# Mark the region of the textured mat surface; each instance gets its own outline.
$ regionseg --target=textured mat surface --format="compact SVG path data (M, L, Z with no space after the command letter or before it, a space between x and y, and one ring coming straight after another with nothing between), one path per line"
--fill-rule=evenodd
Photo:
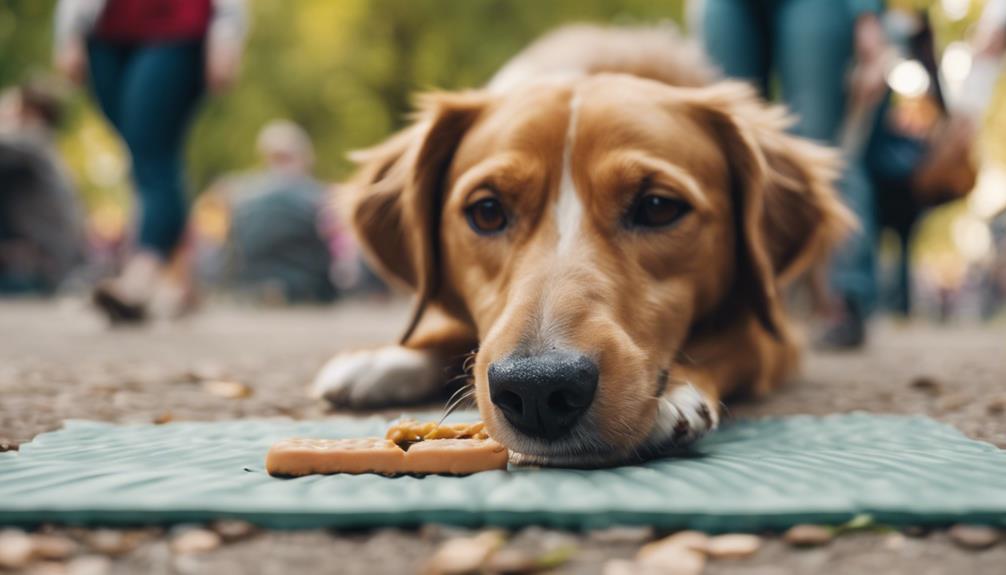
M1006 525L1006 451L968 439L952 428L927 419L853 414L821 418L801 417L734 423L702 441L693 456L605 470L524 469L488 472L466 477L387 478L373 475L275 479L264 473L263 458L272 441L291 436L344 437L382 434L387 422L376 418L316 422L254 421L128 426L76 421L21 446L21 453L0 453L0 523L160 523L202 521L222 517L238 517L271 527L408 525L427 521L512 526L534 523L576 528L602 527L614 524L650 524L667 528L692 527L715 531L783 528L798 522L840 522L860 513L869 513L879 522L895 524L934 524L969 521Z

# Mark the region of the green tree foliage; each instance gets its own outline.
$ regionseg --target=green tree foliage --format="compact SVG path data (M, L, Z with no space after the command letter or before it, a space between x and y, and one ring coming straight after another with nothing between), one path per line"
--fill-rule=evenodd
M317 150L319 176L335 180L348 174L347 151L376 143L405 122L416 90L476 87L486 81L501 64L539 34L559 24L579 21L633 24L683 20L684 0L250 0L252 23L242 77L229 94L207 98L189 141L189 173L194 190L200 190L222 174L255 164L254 138L263 124L274 118L288 118L303 125L313 137ZM129 196L124 156L117 142L86 97L78 93L60 144L90 206L122 202ZM0 87L15 83L49 66L53 0L0 0ZM996 156L1006 158L1006 131L985 130ZM948 23L937 16L935 22L942 36L960 37L968 22ZM1006 106L997 106L989 124L1006 126ZM927 0L901 0L921 8L932 3Z
M196 130L191 149L193 175L198 183L253 160L252 140L260 126L273 117L286 117L305 126L316 142L320 175L333 178L346 174L346 151L374 144L404 122L416 89L475 87L486 81L504 61L537 35L558 24L571 21L617 22L651 22L681 17L681 0L473 0L256 0L254 6L254 31L249 43L242 81L232 93L209 103Z

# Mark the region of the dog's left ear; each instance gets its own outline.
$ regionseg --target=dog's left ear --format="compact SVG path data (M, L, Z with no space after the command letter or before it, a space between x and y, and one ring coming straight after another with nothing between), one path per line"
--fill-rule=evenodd
M348 213L352 215L353 226L370 261L387 276L416 292L416 303L411 323L402 338L403 343L408 339L429 303L437 297L441 279L440 244L440 218L447 173L456 149L463 135L485 107L487 97L480 92L430 93L420 98L414 124L374 148L356 153L350 157L361 166L348 185Z
M823 259L855 224L851 214L840 201L834 187L841 161L835 151L790 134L785 130L792 122L783 108L766 105L749 85L737 82L722 82L693 92L691 102L697 112L705 117L722 147L729 166L737 233L737 285L768 332L778 336L786 333L778 290Z

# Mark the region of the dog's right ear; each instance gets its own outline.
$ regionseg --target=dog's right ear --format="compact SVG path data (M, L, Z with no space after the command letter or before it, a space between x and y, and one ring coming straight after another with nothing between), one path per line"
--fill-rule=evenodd
M376 147L352 154L350 158L359 164L359 170L347 185L348 214L365 253L383 275L417 292L417 304L412 324L416 324L427 303L436 297L440 286L440 219L446 175L460 140L485 107L488 97L480 92L434 93L421 97L415 123Z

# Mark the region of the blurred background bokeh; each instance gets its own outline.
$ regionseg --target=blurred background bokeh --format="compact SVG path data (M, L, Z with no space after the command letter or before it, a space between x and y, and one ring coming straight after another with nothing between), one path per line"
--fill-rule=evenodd
M260 162L254 141L262 126L277 118L286 118L305 128L314 144L315 174L321 181L338 181L350 172L346 152L376 143L406 122L413 92L424 89L476 87L487 80L499 66L536 36L557 25L578 21L629 24L672 20L687 28L685 0L485 0L250 0L251 26L241 76L233 91L211 98L201 110L187 148L189 191L197 196L225 175L247 170ZM914 262L920 282L950 282L963 289L970 268L993 258L995 238L989 222L1006 204L1006 95L1002 80L981 130L983 166L976 190L965 199L939 207L926 215L917 235ZM128 165L121 145L89 98L78 90L69 90L70 109L59 124L58 145L83 202L90 237L113 239L127 233L131 201ZM0 5L0 87L16 85L50 70L54 0L4 0ZM888 6L926 10L933 24L946 82L966 75L970 56L957 49L983 8L983 0L904 1L889 1ZM221 225L211 206L197 206L192 223L211 236ZM894 241L884 241L882 253L894 249Z

